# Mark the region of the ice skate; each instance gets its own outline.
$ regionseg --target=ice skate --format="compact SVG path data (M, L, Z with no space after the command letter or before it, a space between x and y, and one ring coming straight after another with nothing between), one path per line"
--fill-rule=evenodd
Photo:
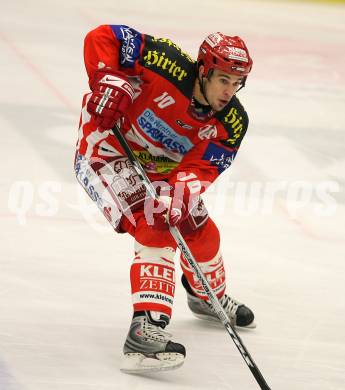
M142 312L136 312L133 318L127 338L124 347L124 358L121 370L126 373L133 374L171 370L180 367L184 362L186 353L183 345L171 341L172 335L162 329L169 324L169 317L162 313L154 312L144 311Z
M225 310L231 322L231 325L240 328L255 328L254 315L251 309L227 295L225 294L220 298L220 302ZM195 296L184 275L182 275L182 282L187 294L187 302L190 309L197 318L210 321L219 322L219 319L209 303Z

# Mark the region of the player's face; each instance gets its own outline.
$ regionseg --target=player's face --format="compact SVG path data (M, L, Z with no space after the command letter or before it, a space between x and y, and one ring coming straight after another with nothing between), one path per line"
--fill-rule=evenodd
M222 110L229 102L241 85L243 80L243 76L239 76L227 73L217 69L215 69L211 77L205 81L205 92L209 103L213 109L213 110L218 111Z

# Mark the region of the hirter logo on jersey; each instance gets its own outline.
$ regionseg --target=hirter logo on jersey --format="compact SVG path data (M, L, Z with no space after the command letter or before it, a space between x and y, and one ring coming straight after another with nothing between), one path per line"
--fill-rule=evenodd
M165 122L155 115L155 113L149 109L147 109L138 117L137 122L144 133L153 140L162 144L166 148L172 151L177 152L183 154L187 153L194 145L192 143L188 138L177 133L167 124Z
M175 78L180 82L188 76L188 72L177 64L176 60L167 56L165 52L160 52L156 50L148 50L146 55L143 57L145 66L148 67L153 67L162 71L163 74L169 75L173 78Z
M231 125L232 130L232 134L229 134L230 136L227 140L223 142L224 144L233 145L234 145L240 141L244 134L243 135L245 128L243 122L243 117L241 116L236 108L232 107L228 113L224 118L223 120L225 124L230 125Z

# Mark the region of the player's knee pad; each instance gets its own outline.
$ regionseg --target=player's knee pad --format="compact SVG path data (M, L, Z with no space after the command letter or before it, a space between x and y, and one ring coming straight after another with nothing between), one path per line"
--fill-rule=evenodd
M155 311L159 311L171 316L172 309L175 290L175 274L174 259L175 251L171 248L155 248L144 246L135 241L135 250L136 254L132 265L130 274L131 278L132 296L134 311L150 310Z
M215 257L210 260L206 261L198 261L198 264L200 267L210 285L218 297L222 296L224 294L226 286L226 278L223 260L220 250ZM181 267L186 278L194 294L205 300L208 298L203 288L201 283L195 276L193 271L187 261L181 256L180 261Z

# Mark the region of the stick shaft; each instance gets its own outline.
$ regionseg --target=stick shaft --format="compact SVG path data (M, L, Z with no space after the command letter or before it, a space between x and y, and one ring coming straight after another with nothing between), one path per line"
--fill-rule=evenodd
M216 295L208 282L199 265L192 254L188 246L178 228L176 227L169 226L169 230L182 254L193 270L196 277L201 283L205 292L209 298L210 304L232 339L262 390L271 390L254 361L247 350L241 339L233 327L223 307L220 303ZM125 152L139 177L142 181L147 191L152 198L159 199L155 189L143 168L137 159L117 125L116 124L112 130Z

